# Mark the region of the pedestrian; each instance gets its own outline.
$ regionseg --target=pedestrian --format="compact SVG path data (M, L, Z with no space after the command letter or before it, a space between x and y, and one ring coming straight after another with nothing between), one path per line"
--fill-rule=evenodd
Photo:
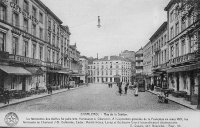
M135 88L135 94L133 95L138 96L138 85L139 87L137 80L134 84Z
M120 97L122 93L122 83L121 81L118 85L119 91Z
M7 104L8 103L9 105L9 98L10 100L9 91L7 90L8 89L4 90L4 95L3 93L4 99L4 103Z
M110 87L112 88L112 83L110 83Z
M51 86L49 87L50 93L51 95L52 93L52 87Z
M127 94L128 87L129 83L126 83L124 90L125 90L125 94Z

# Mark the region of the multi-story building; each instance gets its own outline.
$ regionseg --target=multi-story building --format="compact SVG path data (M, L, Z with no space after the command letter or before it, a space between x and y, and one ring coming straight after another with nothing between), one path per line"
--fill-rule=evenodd
M80 83L80 77L82 76L81 72L82 66L79 59L80 57L80 53L77 49L76 43L75 45L69 45L69 56L70 60L69 63L70 67L69 65L71 71L72 71L71 79L74 81L75 81L76 84Z
M135 69L135 52L134 51L130 51L126 50L122 52L118 55L124 58L129 60L131 63L131 82L133 82L136 70Z
M81 56L80 58L80 62L82 66L81 71L82 76L80 78L83 82L84 83L88 83L88 58L84 56Z
M143 48L141 48L136 52L135 56L136 60L136 68L135 66L136 70L136 75L141 74L143 74Z
M123 58L118 56L108 56L101 59L95 60L93 63L93 73L94 79L92 80L96 83L113 82L115 82L115 78L116 76L120 76L120 81L126 82L130 82L131 72L131 62L126 59Z
M167 87L167 75L166 71L168 58L168 51L167 34L167 22L164 22L151 37L150 39L152 47L152 63L153 77L153 82L154 86L165 88Z
M173 88L176 91L183 91L187 92L187 96L188 96L193 99L190 101L194 101L193 97L194 99L196 96L196 101L197 103L198 86L200 82L199 80L198 82L198 75L200 67L199 61L198 63L195 58L196 58L198 47L197 36L200 34L199 27L196 25L200 23L198 22L197 21L197 17L194 8L189 5L190 4L185 4L177 3L177 1L173 0L171 0L167 6L165 7L165 11L167 11L168 18L168 22L169 46L169 61L168 63L169 69L167 70L169 79L169 88ZM182 11L179 11L181 7Z
M61 61L63 56L60 50L61 46L62 34L64 39L69 39L70 34L69 29L65 29L65 31L61 32L61 27L62 21L47 7L39 0L30 0L32 1L24 0L0 0L0 7L1 11L0 16L0 74L0 88L6 88L10 90L19 90L28 91L32 88L40 87L45 88L50 84L56 85L60 86L62 82L61 75L68 73L63 70L63 66Z
M152 84L152 46L150 40L143 48L143 73L145 76L145 85L147 88L147 85Z

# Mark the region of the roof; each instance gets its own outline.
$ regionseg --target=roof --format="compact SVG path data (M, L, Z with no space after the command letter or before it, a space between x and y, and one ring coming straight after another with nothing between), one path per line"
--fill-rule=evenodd
M151 35L150 41L153 41L159 34L160 36L160 33L166 29L167 29L167 22L165 21L157 30L152 36Z
M85 56L81 56L78 58L83 58L87 60L89 59Z
M50 9L40 0L34 0L41 5L41 7L42 5L44 9L48 12L61 24L63 23Z
M170 0L170 1L166 7L163 9L166 11L170 10L168 9L178 0Z
M131 62L129 60L119 56L110 56L110 60L108 57L109 56L104 56L106 57L96 60L97 61L115 61L119 60L122 61L126 61Z

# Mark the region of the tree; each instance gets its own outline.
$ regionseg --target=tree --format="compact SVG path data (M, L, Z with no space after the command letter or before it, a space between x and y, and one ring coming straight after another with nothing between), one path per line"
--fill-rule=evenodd
M178 4L177 10L179 14L180 12L181 14L182 21L184 21L187 17L192 16L194 20L194 24L192 25L187 33L188 35L192 35L195 34L196 36L197 47L197 51L195 53L195 63L198 63L200 60L200 0L174 0L175 3ZM198 102L197 109L200 109L200 72L199 70L198 79L199 84L198 87Z

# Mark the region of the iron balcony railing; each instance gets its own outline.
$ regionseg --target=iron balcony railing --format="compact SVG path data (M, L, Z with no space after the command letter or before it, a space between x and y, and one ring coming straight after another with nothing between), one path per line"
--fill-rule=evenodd
M188 54L177 57L170 60L169 61L168 65L171 66L172 65L183 64L181 63L191 62L195 60L195 53L188 53Z

